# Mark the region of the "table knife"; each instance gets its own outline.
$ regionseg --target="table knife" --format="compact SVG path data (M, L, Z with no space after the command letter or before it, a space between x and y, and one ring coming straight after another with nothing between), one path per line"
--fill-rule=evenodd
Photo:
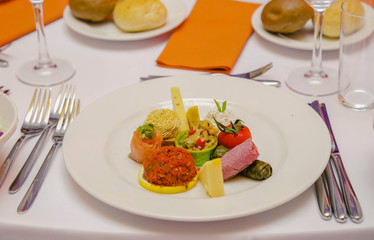
M328 192L326 178L325 173L322 173L315 183L315 187L317 198L317 200L321 215L322 218L326 220L330 220L332 216L331 204L330 199ZM319 106L319 102L315 100L315 102L308 104L316 111L318 111Z
M324 103L320 104L322 116L329 130L331 138L332 144L332 151L331 155L339 180L345 204L349 215L352 221L356 223L360 223L363 218L363 213L360 204L349 179L344 167L335 138L332 129L327 112L326 107Z

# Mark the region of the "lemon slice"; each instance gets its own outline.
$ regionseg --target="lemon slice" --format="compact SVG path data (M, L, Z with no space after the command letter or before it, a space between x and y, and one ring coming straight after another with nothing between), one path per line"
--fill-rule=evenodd
M198 180L198 175L195 176L193 180L189 182L187 186L162 186L153 184L148 182L143 176L144 169L142 166L141 168L138 175L139 182L141 186L150 191L158 193L167 194L174 194L184 192L189 190L193 188L196 184Z

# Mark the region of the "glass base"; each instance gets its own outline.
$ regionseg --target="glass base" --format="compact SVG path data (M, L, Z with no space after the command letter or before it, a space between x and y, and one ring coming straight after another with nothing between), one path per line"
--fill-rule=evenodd
M339 92L338 97L339 100L343 106L350 108L354 110L361 111L368 110L374 108L374 94L367 90L363 89L355 89L357 90L343 91Z
M331 95L337 93L338 87L338 74L336 70L328 68L323 68L323 71L319 73L314 73L310 71L310 67L303 67L295 69L291 72L286 81L286 84L288 88L297 93L309 96L324 96Z
M38 60L27 62L22 65L18 69L16 73L17 78L22 82L29 85L36 86L51 86L59 84L64 82L72 78L75 73L75 69L73 65L65 60L59 59L52 59L52 64L45 67L38 67Z

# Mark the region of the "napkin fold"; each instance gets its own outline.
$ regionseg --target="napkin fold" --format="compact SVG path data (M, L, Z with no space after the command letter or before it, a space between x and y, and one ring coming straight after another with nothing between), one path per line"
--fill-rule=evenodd
M33 10L32 5L29 0L7 0L0 2L0 46L7 44L14 40L27 34L35 30L35 25L34 14ZM64 9L68 5L68 0L45 0L43 4L44 23L47 24L56 20L62 17Z
M157 64L162 67L177 68L202 71L229 73L234 65L242 50L253 31L251 23L251 18L253 13L261 4L250 3L231 0L197 0L188 18L172 34L165 48L156 61Z

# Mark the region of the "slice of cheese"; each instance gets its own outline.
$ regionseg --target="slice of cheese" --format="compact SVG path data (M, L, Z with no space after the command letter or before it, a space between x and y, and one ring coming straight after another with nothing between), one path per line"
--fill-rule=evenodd
M171 89L171 93L173 105L173 109L177 114L181 124L180 126L180 130L182 131L189 130L189 127L186 115L186 113L180 91L178 87L172 87Z
M204 187L207 193L210 197L216 197L223 196L224 194L223 176L222 173L221 158L217 158L212 160L205 163L202 167L198 173L199 179L202 184Z
M193 106L188 109L186 114L190 129L192 127L198 128L200 123L200 118L199 113L198 106Z

